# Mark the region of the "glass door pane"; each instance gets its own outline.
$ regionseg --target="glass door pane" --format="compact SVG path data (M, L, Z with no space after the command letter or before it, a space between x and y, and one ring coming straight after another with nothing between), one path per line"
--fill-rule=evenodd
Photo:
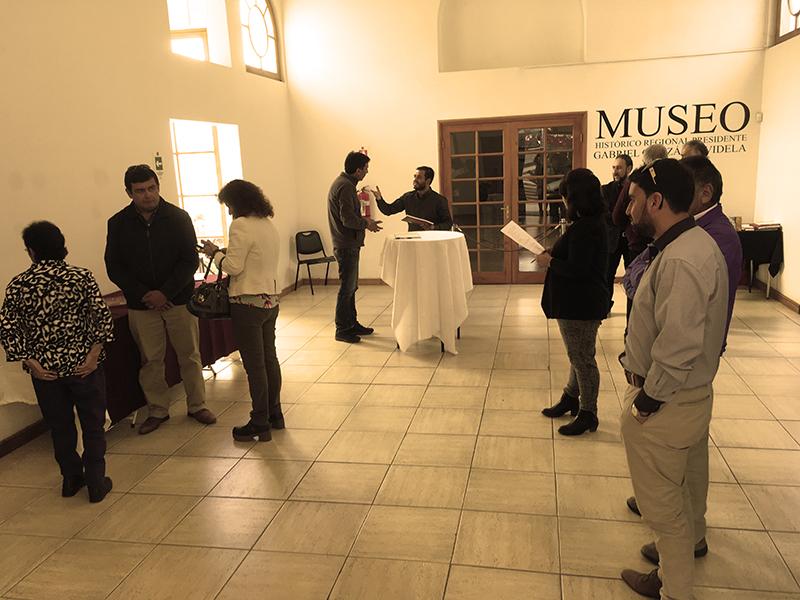
M561 225L533 225L520 223L524 230L546 248L552 248L553 245L561 235ZM540 273L543 278L544 272L534 260L535 256L529 251L521 247L518 253L517 267L519 272L530 273Z
M513 213L516 221L546 248L551 248L561 235L562 227L561 221L566 218L566 211L561 198L560 187L564 177L576 165L575 124L521 125L514 127L517 143L514 175L516 180ZM512 262L514 271L513 280L517 282L541 282L545 275L535 262L532 253L512 243L516 250Z
M460 227L466 238L472 270L477 272L479 268L478 255L478 192L477 163L477 132L473 130L452 132L449 134L450 150L449 163L450 171L449 175L450 189L444 191L451 201L451 211L454 224Z
M446 158L449 169L448 188L444 192L449 195L454 223L460 227L465 236L472 266L478 280L485 274L489 274L489 279L499 281L498 277L507 277L505 270L504 236L500 233L500 228L505 224L508 211L506 207L505 178L504 130L500 128L476 128L449 132L448 137L450 154Z
M505 180L504 133L502 129L478 131L478 189L479 219L478 242L479 270L481 274L496 274L505 272L505 243L499 230L504 224L507 211L505 204Z

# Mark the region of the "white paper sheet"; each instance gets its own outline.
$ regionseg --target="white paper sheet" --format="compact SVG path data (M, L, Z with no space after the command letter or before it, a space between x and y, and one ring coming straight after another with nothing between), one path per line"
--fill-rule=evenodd
M502 233L521 246L531 251L533 254L538 255L545 251L545 248L534 238L523 229L514 221L510 221L506 226L501 229Z

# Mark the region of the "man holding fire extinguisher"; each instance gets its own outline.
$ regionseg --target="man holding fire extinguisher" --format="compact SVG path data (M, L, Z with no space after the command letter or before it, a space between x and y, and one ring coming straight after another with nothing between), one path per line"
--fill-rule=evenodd
M358 272L360 249L364 245L365 231L377 232L381 230L380 221L372 220L368 214L361 216L360 203L355 186L367 176L370 158L364 152L349 152L345 160L344 171L332 183L328 197L328 216L333 244L333 253L338 262L340 286L337 299L335 318L336 331L335 340L349 343L356 343L360 341L360 336L372 334L374 330L358 323L355 302L355 294L358 287Z

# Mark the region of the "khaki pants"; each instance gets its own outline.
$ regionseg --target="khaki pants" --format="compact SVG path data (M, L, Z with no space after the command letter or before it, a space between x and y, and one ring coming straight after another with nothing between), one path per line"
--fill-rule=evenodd
M128 315L130 330L141 354L142 364L139 375L139 380L148 403L150 416L162 418L168 415L169 403L169 394L165 376L164 360L166 351L167 335L176 353L187 398L188 412L193 413L205 408L205 392L199 348L199 326L197 318L190 314L184 305L179 305L164 311L146 310L129 310Z
M691 600L695 543L705 536L705 515L708 486L708 433L712 410L713 392L710 385L682 391L641 424L631 413L632 404L639 391L638 387L628 386L620 426L635 494L643 519L653 530L660 559L659 575L663 584L660 597L665 600Z

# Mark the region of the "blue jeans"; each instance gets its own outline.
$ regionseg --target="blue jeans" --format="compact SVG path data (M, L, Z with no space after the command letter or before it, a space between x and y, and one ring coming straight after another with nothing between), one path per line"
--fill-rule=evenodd
M338 263L340 286L337 298L335 317L336 333L342 333L355 327L357 320L355 301L355 294L358 287L358 276L360 248L334 248L333 253Z

